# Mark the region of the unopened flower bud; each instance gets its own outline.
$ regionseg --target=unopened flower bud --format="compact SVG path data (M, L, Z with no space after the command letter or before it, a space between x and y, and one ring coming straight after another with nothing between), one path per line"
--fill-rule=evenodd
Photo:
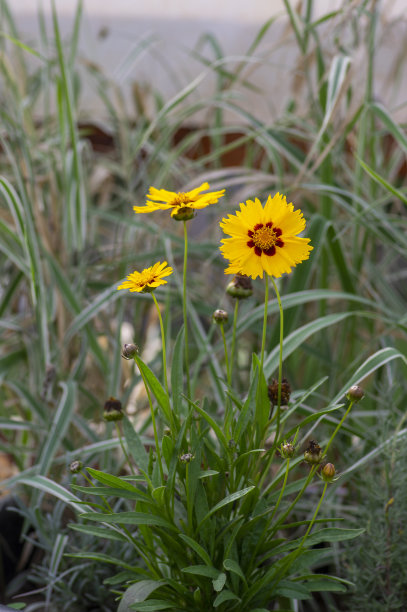
M194 209L187 207L181 207L175 215L172 215L172 219L179 221L187 221L195 217L195 213Z
M103 416L104 420L109 421L107 422L114 421L118 421L123 419L122 405L121 402L113 397L111 397L105 402Z
M304 460L308 463L313 464L317 464L321 462L322 456L322 450L319 444L315 440L310 440L309 444L307 448L304 453Z
M253 289L252 285L251 278L245 275L237 274L233 279L233 280L229 282L227 286L226 291L230 296L239 299L244 299L250 297L253 293Z
M327 463L323 468L321 472L321 475L324 481L328 482L332 482L336 473L335 466L331 463Z
M228 313L224 310L220 309L216 309L218 310L215 310L212 316L214 322L218 324L218 325L222 325L228 321Z
M129 360L130 360L138 353L139 349L137 345L135 344L124 344L123 349L121 355L124 359Z
M70 464L69 469L72 474L74 474L79 473L82 469L83 468L83 464L82 462L78 460L75 460Z
M359 401L364 397L364 393L363 389L359 386L358 385L354 385L350 387L350 388L347 392L346 396L349 401L351 401L355 403Z
M295 452L295 448L293 444L285 442L286 443L281 444L280 449L280 453L283 458L287 459L293 456Z
M190 453L186 453L180 456L180 461L183 463L190 463L194 458L194 456Z
M288 380L285 378L283 378L281 384L281 405L287 406L289 403L291 393L291 389ZM278 404L278 381L273 378L271 382L268 386L268 395L271 403L274 406Z

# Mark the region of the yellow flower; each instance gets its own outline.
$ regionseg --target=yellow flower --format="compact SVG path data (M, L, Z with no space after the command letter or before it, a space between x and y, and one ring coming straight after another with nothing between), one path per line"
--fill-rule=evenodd
M141 272L135 271L128 276L127 275L127 280L117 287L118 290L123 289L129 289L130 292L152 292L157 287L168 282L162 278L169 275L174 271L171 267L166 267L168 262L164 261L163 263L158 262L151 267L145 269Z
M309 245L309 239L298 237L298 234L304 230L306 224L301 210L294 210L293 204L287 204L286 197L277 193L273 198L269 196L264 207L257 198L253 201L249 200L244 204L240 204L240 211L223 219L220 225L224 232L231 237L222 240L221 250L224 256L229 262L229 267L225 270L225 274L244 274L254 279L259 276L263 278L264 272L273 277L279 277L284 273L290 273L293 266L309 258L309 254L313 247Z
M224 196L224 190L202 194L201 192L210 188L209 184L206 182L199 187L189 192L173 192L162 189L150 188L145 206L133 206L134 211L138 213L144 213L153 212L157 210L164 210L171 209L171 216L176 218L180 215L179 219L184 219L192 218L195 209L201 209L211 204L217 203L220 197Z

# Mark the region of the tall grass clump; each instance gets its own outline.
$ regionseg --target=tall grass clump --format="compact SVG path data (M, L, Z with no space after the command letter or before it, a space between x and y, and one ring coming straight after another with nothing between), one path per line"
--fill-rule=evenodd
M14 471L3 485L18 496L17 509L25 518L24 536L40 550L33 565L2 590L4 602L22 591L35 590L27 609L130 609L309 610L341 609L350 600L360 607L368 590L361 551L370 551L365 567L374 584L374 600L394 610L403 597L397 557L403 552L403 537L396 538L406 486L400 475L406 430L403 413L406 399L406 243L405 131L389 101L378 101L378 48L394 27L374 0L348 3L318 19L312 0L297 8L286 0L284 16L266 22L242 57L228 57L213 34L203 35L192 52L199 72L167 100L156 89L149 106L140 85L132 89L135 112L128 110L124 95L97 63L79 55L83 5L79 3L70 34L62 38L54 4L51 23L39 12L40 38L33 42L21 39L8 3L2 0L0 143L1 388L0 447ZM228 256L231 274L244 273L245 280L225 280L219 222L237 214L240 203L257 199L263 203L278 191L304 213L311 253L291 271L263 269L267 284L249 267L241 251L237 262ZM285 104L267 121L244 96L265 102L257 74L273 76L274 56L288 47L296 50L294 67L284 67ZM142 215L145 200L174 209L174 201L148 188L186 195L208 181L218 197L177 224L166 211ZM173 273L152 293L135 290L127 298L116 286L129 275L143 286L138 275L164 260ZM81 110L81 86L85 78L106 108L97 126ZM157 54L152 39L142 39L127 60L132 63L141 51ZM388 71L395 91L403 57L397 54ZM366 395L356 406L344 394L361 383ZM380 554L368 545L372 522L377 523ZM372 483L385 482L388 488L379 504ZM177 199L183 215L207 188L190 201ZM316 453L318 460L309 467L303 453ZM226 311L217 324L211 323L214 311ZM129 353L122 345L138 345L140 352ZM358 534L350 548L341 542ZM117 406L118 422L109 417Z

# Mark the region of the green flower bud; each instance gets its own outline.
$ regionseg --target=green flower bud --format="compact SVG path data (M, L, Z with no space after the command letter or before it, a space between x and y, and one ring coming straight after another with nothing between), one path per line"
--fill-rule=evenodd
M113 397L111 397L105 402L103 416L104 420L109 422L114 421L118 421L123 419L122 405L121 402Z
M124 346L121 355L124 359L129 360L131 360L134 356L136 354L139 352L139 347L135 344L124 344Z
M304 459L307 463L312 464L317 464L321 462L322 456L322 450L318 443L311 439L307 448L304 453Z
M323 468L321 472L322 479L326 482L332 482L336 473L335 466L331 463L327 463Z
M251 278L245 275L237 274L233 279L233 280L229 282L227 286L226 291L230 296L239 299L245 299L249 297L253 294L253 289L252 285Z
M355 403L361 400L364 396L364 392L362 388L361 387L357 385L353 385L347 392L346 396L348 400L353 402Z
M73 474L79 473L82 469L83 468L83 464L81 461L77 460L76 460L72 462L69 467L70 472Z
M291 457L295 454L295 449L294 445L290 443L284 442L280 447L280 453L282 457L286 459Z
M212 316L213 320L216 324L220 325L227 322L228 320L228 313L224 310L220 309L216 309L218 310L215 310Z
M195 213L194 209L188 207L184 207L179 209L178 213L172 216L172 219L179 221L187 221L195 217Z
M180 461L183 463L190 463L194 458L194 456L190 453L186 453L180 456Z

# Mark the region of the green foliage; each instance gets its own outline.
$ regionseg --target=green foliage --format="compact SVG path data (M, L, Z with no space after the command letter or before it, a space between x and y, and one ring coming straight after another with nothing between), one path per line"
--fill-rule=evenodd
M312 0L303 3L302 12L285 0L292 44L297 44L300 56L290 102L267 124L240 102L246 90L263 102L253 66L268 67L274 60L266 47L271 37L276 53L286 40L278 41L279 19L266 22L239 63L230 61L213 35L202 36L192 53L203 69L167 101L155 90L151 114L140 89L135 94L136 114L127 112L118 90L96 64L80 72L77 54L83 6L79 4L71 32L62 37L54 5L51 31L39 13L40 39L28 45L19 35L6 1L1 0L0 211L0 402L1 450L9 455L17 471L3 486L25 488L27 520L39 535L45 558L29 575L54 608L86 610L105 602L106 610L116 609L111 592L122 597L118 610L203 609L259 611L273 608L308 610L334 609L346 582L331 551L356 530L378 524L376 540L358 538L369 553L365 567L349 555L347 579L355 583L354 607L365 605L367 589L375 587L368 606L397 606L403 599L400 560L404 556L403 540L388 523L404 503L399 454L384 477L380 459L396 441L402 447L407 431L401 424L383 438L379 433L391 414L405 406L407 243L406 239L405 130L391 107L374 101L376 78L374 49L379 38L380 8L375 2L343 3L339 9L314 20ZM284 372L294 390L289 407L280 413L282 435L300 445L313 436L324 446L344 415L343 394L350 385L363 380L368 391L362 405L354 406L330 450L347 487L331 486L323 503L324 525L302 541L319 499L298 455L285 465L277 455L274 423L265 385L279 367L277 300L272 298L263 373L255 356L261 346L262 288L258 282L252 298L239 304L236 326L224 327L227 346L237 339L232 381L227 377L221 336L208 324L214 308L225 307L223 264L218 253L217 221L254 193L261 199L279 189L305 212L313 256L280 282L285 325ZM181 191L207 179L215 189L226 187L228 197L190 223L188 295L189 372L192 392L186 397L184 332L181 326L183 240L178 225L160 216L133 215L132 202L142 203L149 185ZM175 269L174 280L155 294L163 307L168 358L171 365L170 396L166 394L159 351L149 350L155 330L150 297L142 294L126 299L115 289L124 275L165 257ZM115 144L107 154L92 148L91 134L78 123L83 78L97 90L106 112L100 124ZM122 423L123 449L111 425L102 423L102 404L110 395L120 397L130 413ZM124 327L141 348L136 368L119 360ZM65 468L75 458L88 465L92 486L79 475L69 484ZM368 480L393 483L382 500L364 483ZM85 517L68 532L60 518L71 509ZM153 52L151 36L136 43L134 55ZM179 127L196 125L203 109L207 123L179 138ZM158 446L150 428L154 416L158 424ZM141 373L152 397L152 412L148 404ZM392 496L401 503L381 509ZM344 517L348 522L338 530L334 520ZM187 452L194 457L188 464L179 461ZM207 81L209 73L217 75L213 87ZM52 499L55 506L49 516L45 510ZM378 579L370 584L368 567Z

